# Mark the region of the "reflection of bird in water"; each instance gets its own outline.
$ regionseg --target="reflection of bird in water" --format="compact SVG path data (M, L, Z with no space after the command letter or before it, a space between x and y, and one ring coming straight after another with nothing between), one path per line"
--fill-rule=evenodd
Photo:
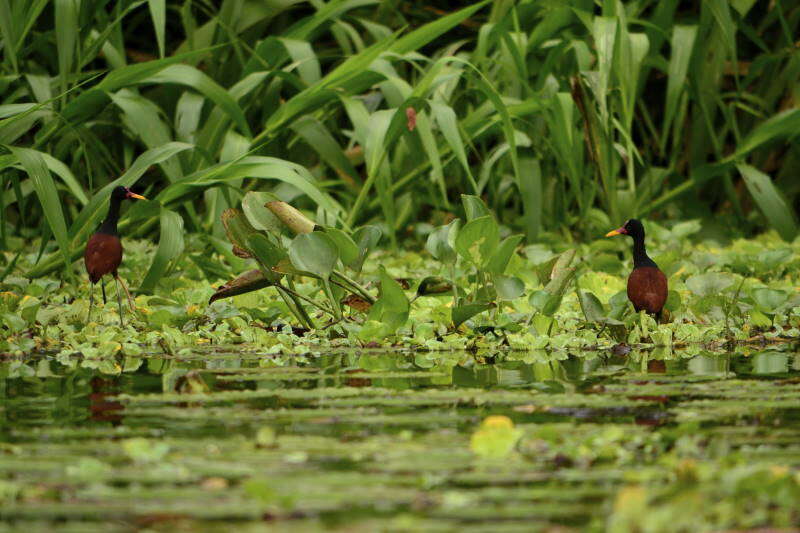
M106 396L117 394L117 380L108 380L95 376L90 381L91 392L89 396L89 401L90 419L94 421L102 421L111 422L113 427L119 425L123 418L123 405L115 401L106 401Z

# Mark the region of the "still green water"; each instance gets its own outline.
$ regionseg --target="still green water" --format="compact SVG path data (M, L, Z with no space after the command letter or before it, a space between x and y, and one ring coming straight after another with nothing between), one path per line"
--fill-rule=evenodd
M46 356L3 361L0 385L0 530L149 531L299 530L386 531L698 531L732 527L791 527L800 521L800 356L790 345L777 349L660 360L641 352L618 357L537 354L443 354L435 364L415 353L352 351L322 356L266 356L256 353L210 351L179 359L161 355L118 361L120 373L114 376L83 367L69 368ZM471 438L486 416L501 415L511 418L520 436L511 452L502 457L484 457L471 450Z

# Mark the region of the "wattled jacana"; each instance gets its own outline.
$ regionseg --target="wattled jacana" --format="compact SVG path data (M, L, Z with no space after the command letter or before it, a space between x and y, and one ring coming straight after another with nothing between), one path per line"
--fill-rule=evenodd
M126 199L146 199L145 197L134 193L124 186L119 186L113 189L110 198L110 205L108 213L98 230L89 238L84 255L85 266L91 282L89 316L90 320L93 303L93 287L105 274L111 274L116 280L120 320L120 325L124 325L122 314L122 306L119 285L121 284L126 292L131 310L135 309L130 293L122 280L118 276L117 270L122 261L123 251L117 227L120 211L121 202ZM101 284L104 304L106 300L104 283Z
M630 236L633 240L633 250L634 268L629 276L627 284L627 295L637 312L643 310L649 313L659 316L667 298L668 286L666 277L653 260L647 255L644 241L645 233L642 223L636 219L630 219L621 227L606 234L606 237L624 234Z

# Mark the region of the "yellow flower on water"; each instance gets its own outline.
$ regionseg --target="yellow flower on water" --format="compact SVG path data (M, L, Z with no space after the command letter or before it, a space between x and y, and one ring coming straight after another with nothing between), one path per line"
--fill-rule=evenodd
M506 416L500 415L494 415L486 418L481 425L473 434L470 441L470 449L477 455L487 458L503 458L511 453L522 434L522 431L514 428L513 421Z

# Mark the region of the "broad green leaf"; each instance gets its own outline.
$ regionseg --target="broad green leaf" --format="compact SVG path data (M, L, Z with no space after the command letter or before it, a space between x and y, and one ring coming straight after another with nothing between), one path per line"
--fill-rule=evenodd
M472 220L468 222L460 229L456 238L455 245L456 250L462 258L472 263L482 269L489 260L497 247L499 236L499 229L492 216L484 216Z
M456 219L449 224L437 227L428 236L425 247L428 252L436 259L444 263L452 263L456 261L456 252L450 243L455 239L448 238L452 234L457 234L460 226L460 221Z
M524 282L520 279L514 276L497 275L493 279L498 298L502 300L513 300L523 295L525 288Z
M726 289L733 285L734 279L732 275L726 273L715 272L700 274L689 277L685 282L687 288L696 295L703 297L722 294L721 293Z
M378 226L367 225L358 228L353 232L352 237L354 241L358 246L359 250L359 257L357 262L350 267L359 273L367 256L371 250L375 249L380 240L382 233Z
M272 270L280 264L279 263L287 258L287 252L269 240L269 238L263 234L259 233L251 233L247 239L247 245L261 266L266 279L271 282L277 282L282 276Z
M583 290L579 290L578 293L579 301L581 309L585 318L589 322L601 322L606 316L606 310L598 298L591 292Z
M788 301L789 295L784 291L767 288L761 288L753 290L752 295L754 301L761 311L767 313L773 313L784 304Z
M483 200L476 196L463 194L461 195L462 203L466 212L467 222L477 218L491 215L491 213L483 201Z
M336 245L329 235L319 231L315 231L310 233L300 234L295 237L289 247L289 256L293 265L299 269L313 273L323 279L328 279L334 268L338 259L338 251Z
M389 334L393 334L407 322L410 309L410 305L406 296L399 284L389 276L382 264L380 270L380 296L370 310L368 318L382 323Z
M476 315L492 307L492 303L466 303L453 307L451 311L451 317L455 328L457 328L466 321Z
M242 210L247 219L253 227L258 230L267 231L279 234L283 228L283 224L277 216L269 209L266 206L267 202L278 201L278 197L271 193L256 191L247 192L242 200Z
M325 233L332 239L336 246L338 251L338 256L344 265L351 267L358 264L360 252L359 247L348 234L337 228L325 228Z
M524 235L512 235L502 241L491 256L485 267L486 272L496 274L503 274L507 266L517 247L523 239Z

